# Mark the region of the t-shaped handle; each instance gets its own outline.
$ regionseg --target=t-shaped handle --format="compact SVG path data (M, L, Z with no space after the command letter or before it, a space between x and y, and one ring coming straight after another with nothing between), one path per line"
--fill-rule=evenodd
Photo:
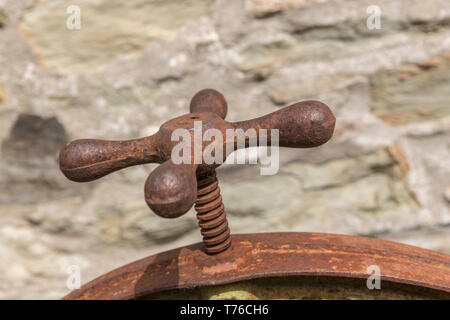
M69 180L80 182L92 181L122 168L145 163L162 163L149 176L145 184L145 199L150 208L158 215L168 218L174 218L186 213L195 202L197 211L205 209L205 205L215 201L213 211L219 216L208 215L213 221L225 212L218 213L214 211L223 206L215 176L215 170L229 154L239 148L251 146L252 144L261 145L261 139L256 138L264 134L266 146L270 146L276 137L279 147L305 148L316 147L328 141L334 132L335 118L328 106L318 101L306 101L294 104L259 118L238 122L229 122L224 120L227 113L227 102L221 93L212 89L203 89L192 98L190 105L190 113L170 120L162 124L158 132L148 137L125 141L113 141L86 139L76 140L65 146L60 153L60 169ZM251 135L245 135L243 144L239 143L239 134L228 135L232 132L248 132L249 128L255 135L253 140ZM211 134L208 139L203 139L202 133L209 130ZM174 160L174 156L180 156L183 162L179 164ZM273 128L278 130L278 135L272 137ZM211 156L215 159L222 159L222 161L207 161ZM186 148L180 150L181 141Z

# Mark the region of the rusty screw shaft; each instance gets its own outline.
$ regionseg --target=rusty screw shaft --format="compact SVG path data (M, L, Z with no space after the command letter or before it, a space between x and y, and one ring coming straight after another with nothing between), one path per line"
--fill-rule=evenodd
M210 254L214 254L222 252L231 246L231 237L225 210L217 179L215 170L208 175L201 177L197 177L198 181L197 198L195 204L195 209L197 212L197 216L201 230L205 247L205 251Z

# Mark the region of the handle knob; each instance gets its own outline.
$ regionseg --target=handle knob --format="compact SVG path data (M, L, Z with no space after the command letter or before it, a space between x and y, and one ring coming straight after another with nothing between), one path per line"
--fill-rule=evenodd
M306 148L315 147L325 143L332 137L335 124L335 117L327 105L318 101L305 101L296 103L282 109L261 117L255 119L239 122L233 124L235 128L242 128L243 130L254 129L259 133L260 128L268 130L275 129L279 129L279 146L283 147L298 148ZM270 134L267 142L270 144Z
M175 165L171 160L167 160L150 173L145 183L144 193L147 204L154 212L160 216L167 218L175 218L181 216L189 210L195 202L197 195L197 191L196 166L187 165L183 164L179 165Z
M126 141L115 141L88 139L82 139L73 141L66 145L60 152L59 159L60 169L67 178L73 181L80 182L85 182L95 180L115 171L134 165L148 163L157 163L160 161L158 152L153 143L154 137L150 136L144 138Z

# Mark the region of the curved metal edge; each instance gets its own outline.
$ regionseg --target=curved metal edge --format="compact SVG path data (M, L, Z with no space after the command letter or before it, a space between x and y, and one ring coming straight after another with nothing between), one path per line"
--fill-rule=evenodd
M219 255L209 255L204 252L202 243L195 244L160 253L131 263L99 277L67 295L62 299L131 299L166 290L225 284L243 280L265 277L305 275L318 276L331 276L357 278L368 278L367 268L372 265L376 265L380 268L382 280L430 288L450 293L450 256L429 250L389 241L356 236L318 233L260 233L233 235L233 247Z

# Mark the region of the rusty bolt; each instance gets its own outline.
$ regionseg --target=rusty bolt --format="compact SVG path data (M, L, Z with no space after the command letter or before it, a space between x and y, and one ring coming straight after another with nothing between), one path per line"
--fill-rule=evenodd
M202 121L202 131L212 128L218 129L224 137L223 141L202 142L201 155L210 144L222 142L223 159L239 147L236 139L226 139L226 129L255 130L258 135L261 129L267 129L267 145L271 145L271 129L279 129L279 147L304 148L316 147L328 141L334 132L335 118L327 105L317 101L307 101L296 103L262 117L246 121L228 122L224 120L227 113L227 102L222 94L212 89L204 89L193 96L190 105L190 113L170 120L162 124L158 132L147 137L125 141L113 141L86 139L76 140L65 146L60 153L60 168L66 177L73 181L84 182L95 180L120 169L135 165L149 163L160 163L161 165L151 172L145 184L145 199L150 208L159 216L167 218L176 218L187 212L194 204L207 253L219 253L231 246L231 238L215 170L220 164L216 163L206 164L202 156L199 163L195 163L194 155L190 154L190 163L176 164L171 161L171 154L178 141L171 141L172 133L177 129L188 129L191 135L191 150L195 149L193 133L195 121ZM246 148L250 143L247 138L244 144ZM230 144L232 148L225 148Z

